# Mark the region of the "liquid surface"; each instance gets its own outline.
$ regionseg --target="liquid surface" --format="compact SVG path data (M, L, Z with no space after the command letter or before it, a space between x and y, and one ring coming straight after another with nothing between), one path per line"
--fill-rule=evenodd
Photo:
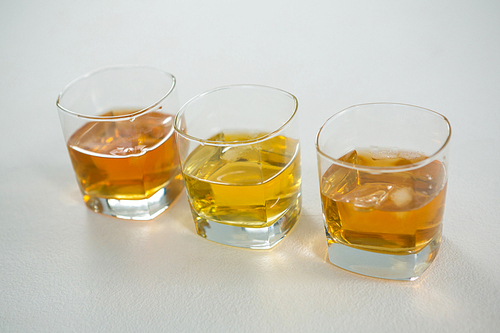
M86 198L90 196L96 196L102 198L140 200L148 198L168 183L171 178L180 177L180 171L177 150L172 126L173 116L157 112L150 112L133 120L97 122L89 122L76 131L70 138L67 143L70 156L80 187ZM104 116L131 113L119 110L107 112Z
M370 173L333 164L322 176L321 187L321 197L327 229L332 241L365 250L394 254L416 253L428 244L434 237L440 237L446 190L446 174L443 165L438 161L433 161L425 166L404 172L386 173ZM339 159L356 165L387 167L409 165L427 158L418 152L389 149L372 148L353 150Z
M297 200L300 193L301 179L299 141L281 136L277 136L260 143L230 147L200 146L189 155L184 164L183 173L187 191L193 209L201 218L222 223L245 227L265 227L271 225L289 209ZM225 141L241 141L253 139L260 136L245 133L225 134L214 135L210 140Z

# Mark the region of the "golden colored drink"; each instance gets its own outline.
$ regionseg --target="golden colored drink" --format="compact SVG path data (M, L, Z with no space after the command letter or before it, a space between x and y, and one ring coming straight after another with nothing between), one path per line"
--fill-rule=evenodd
M131 120L97 122L89 122L76 131L69 139L67 143L70 156L78 181L86 202L93 197L112 199L140 200L149 198L160 189L167 186L174 179L178 179L171 184L176 184L172 191L181 192L182 186L177 149L173 132L173 116L157 112L151 112ZM120 110L109 112L101 116L124 115L130 112Z
M300 164L300 154L298 141L282 136L277 136L265 141L246 145L230 146L220 146L202 145L198 147L187 157L182 170L187 190L192 207L199 218L240 227L260 228L270 226L297 204L300 194L301 179ZM250 140L261 136L264 134L236 133L219 133L206 141L238 142Z
M432 241L439 242L446 194L446 178L445 167L437 160L423 166L395 172L378 174L334 164L323 174L321 184L321 196L326 227L330 236L328 243L333 242L364 250L396 255L404 255L418 252ZM418 152L371 148L353 150L338 160L362 166L390 167L410 165L428 158Z
M174 76L162 70L145 66L110 66L88 73L71 82L59 95L56 102L64 136L80 189L85 203L92 211L119 218L137 220L151 220L160 214L170 206L182 190L183 186L179 163L179 157L174 136L173 115L178 109L178 103Z

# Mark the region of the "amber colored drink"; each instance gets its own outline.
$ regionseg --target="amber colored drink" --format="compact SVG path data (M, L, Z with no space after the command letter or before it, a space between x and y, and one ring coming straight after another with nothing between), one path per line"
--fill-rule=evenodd
M409 169L398 172L375 173L334 164L323 174L321 182L321 196L326 226L329 235L328 242L333 242L364 250L395 255L405 255L418 252L432 241L440 241L446 191L446 175L444 166L437 160L420 167L411 168L410 165L428 158L417 152L372 148L370 149L357 149L346 154L340 160L345 162L363 166L387 167L408 165Z
M195 149L188 157L185 162L182 170L189 198L193 209L199 218L235 226L260 228L269 226L294 207L301 207L297 204L300 194L301 177L300 166L300 155L298 141L282 136L277 136L266 141L249 145L231 146L218 146L202 145ZM214 135L209 141L239 142L253 139L262 135L245 133L221 134Z
M67 144L72 163L85 201L92 197L112 199L139 200L148 198L175 178L181 179L178 156L172 124L173 116L157 112L151 112L131 120L98 122L89 122L75 132L68 140ZM119 115L130 113L126 111L112 111L102 116ZM177 191L181 191L181 185L178 185Z

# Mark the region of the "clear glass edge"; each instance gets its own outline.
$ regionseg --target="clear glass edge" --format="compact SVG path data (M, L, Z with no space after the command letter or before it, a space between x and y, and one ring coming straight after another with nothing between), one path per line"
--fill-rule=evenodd
M176 79L174 75L161 69L150 66L142 65L117 65L115 66L108 66L99 68L82 75L68 83L59 94L56 101L56 105L58 109L69 114L77 117L96 121L125 120L131 119L140 115L150 110L158 105L168 97L174 91L176 84ZM136 69L141 68L153 70L164 74L172 78L172 83L170 88L167 93L154 103L133 113L124 115L112 116L91 116L72 111L64 107L60 103L60 101L66 91L74 84L94 75L110 70L123 69L129 69L131 68Z
M235 84L233 85L221 86L204 92L195 96L186 102L178 111L174 120L174 127L175 133L188 140L196 142L203 145L220 146L237 146L253 144L264 141L274 136L283 131L296 115L298 110L298 100L295 95L281 89L263 85L249 84ZM206 140L192 136L179 129L177 125L180 118L189 104L202 97L220 90L229 89L236 87L248 87L265 88L277 91L290 97L294 100L295 107L293 112L287 120L278 128L264 135L254 139L242 141L222 141Z
M317 153L324 158L329 159L332 163L351 169L355 169L361 171L371 172L375 173L407 171L419 168L432 162L436 156L438 156L448 145L450 141L452 131L451 126L447 118L443 115L433 110L426 108L409 104L393 102L375 102L371 103L365 103L352 105L337 112L328 118L319 129L316 135L315 145ZM425 159L421 161L403 166L385 167L367 166L345 162L332 157L322 151L319 146L319 139L323 129L332 119L349 110L350 109L362 106L368 106L371 105L397 105L415 108L429 112L442 118L447 123L448 133L446 140L436 152Z

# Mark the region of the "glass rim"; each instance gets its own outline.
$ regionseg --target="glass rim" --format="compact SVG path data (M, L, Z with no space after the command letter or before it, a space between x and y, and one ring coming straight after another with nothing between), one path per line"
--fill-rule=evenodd
M186 139L192 141L205 145L218 146L232 146L247 145L265 141L270 138L283 131L296 115L298 110L298 99L292 94L284 90L264 85L250 84L234 84L232 85L220 86L204 92L195 96L189 100L180 108L175 117L174 122L174 129L177 134ZM224 141L203 139L193 136L178 128L178 123L188 107L195 101L205 96L222 90L231 89L234 88L256 88L272 90L291 97L294 103L294 109L290 116L276 129L258 137L250 140L232 141Z
M143 65L115 65L111 66L106 66L91 71L76 78L66 85L59 94L56 101L56 105L58 109L71 115L81 118L93 120L99 120L103 121L110 120L127 120L138 116L154 108L166 99L173 91L176 85L176 79L174 75L161 69L155 67ZM63 96L73 85L86 79L104 72L118 70L125 70L128 69L147 69L159 72L172 79L172 84L165 94L151 105L128 114L111 116L87 115L70 110L61 104L61 100Z
M432 162L434 158L442 152L448 145L450 141L452 131L451 129L451 125L447 118L442 114L430 109L410 104L393 102L374 102L370 103L364 103L352 105L337 112L328 118L319 129L316 136L315 144L317 153L331 161L334 164L351 169L369 172L398 172L404 170L411 170L419 168ZM330 123L331 121L352 109L364 106L370 106L372 105L394 105L415 108L432 114L440 118L445 121L448 131L446 139L439 149L421 161L401 166L368 166L346 162L330 156L321 150L319 146L319 140L322 132L326 125Z

